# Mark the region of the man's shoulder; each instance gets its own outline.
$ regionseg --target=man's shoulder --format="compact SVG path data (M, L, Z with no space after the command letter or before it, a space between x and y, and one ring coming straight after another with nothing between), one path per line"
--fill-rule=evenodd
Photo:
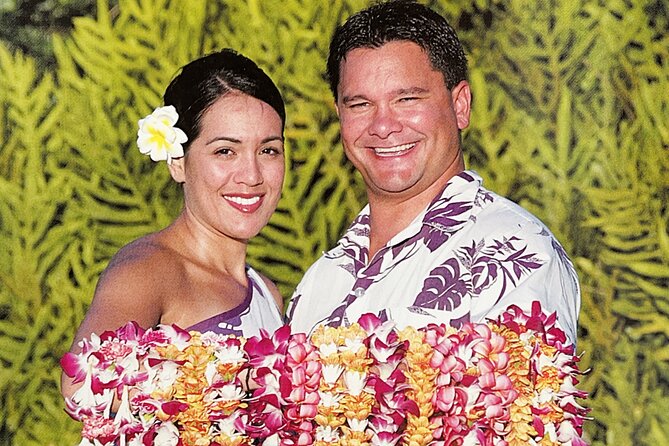
M480 224L491 224L502 228L533 227L548 230L545 224L535 215L524 207L508 198L498 194L483 187L480 187L474 206L475 223Z
M339 268L338 266L337 258L341 256L337 255L341 250L337 245L329 251L324 252L316 259L306 271L298 285L298 289L303 288L308 285L312 285L314 281L319 281L322 285L331 274Z

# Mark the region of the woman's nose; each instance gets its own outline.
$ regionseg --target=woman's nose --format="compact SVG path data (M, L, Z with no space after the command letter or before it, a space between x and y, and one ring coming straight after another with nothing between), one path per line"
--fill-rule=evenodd
M259 161L254 155L250 157L245 157L243 161L240 165L235 177L237 182L249 186L256 186L263 183L263 177Z

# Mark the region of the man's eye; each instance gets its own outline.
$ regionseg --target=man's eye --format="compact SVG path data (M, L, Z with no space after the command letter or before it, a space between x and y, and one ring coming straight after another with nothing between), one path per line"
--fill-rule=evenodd
M367 102L354 102L349 105L350 108L362 108L366 107L369 103Z
M419 99L418 97L414 97L410 96L408 97L403 97L398 100L401 102L409 102L414 101Z

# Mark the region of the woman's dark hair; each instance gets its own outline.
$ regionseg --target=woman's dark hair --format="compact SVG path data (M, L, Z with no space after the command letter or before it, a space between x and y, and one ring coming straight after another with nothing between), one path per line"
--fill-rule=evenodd
M201 130L201 121L204 114L219 98L231 92L240 92L262 101L271 106L281 118L282 126L282 132L285 125L285 108L283 100L277 87L264 71L258 67L256 63L231 49L223 50L204 56L185 65L168 86L163 97L165 106L170 105L175 107L179 116L176 126L185 132L188 137L188 142L185 146L186 150L190 143L197 138Z
M391 41L410 41L421 47L427 54L433 68L443 74L447 89L451 89L461 81L467 79L467 61L464 51L455 31L441 15L427 7L412 1L396 0L373 5L349 17L344 24L337 28L331 40L327 65L327 75L331 90L336 100L341 63L345 58L349 51L359 48L377 48Z

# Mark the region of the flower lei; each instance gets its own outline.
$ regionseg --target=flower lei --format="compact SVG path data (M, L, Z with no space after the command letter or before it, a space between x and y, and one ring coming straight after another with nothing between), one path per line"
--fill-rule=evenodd
M188 140L187 136L182 130L175 126L179 117L175 107L171 106L157 107L152 113L138 122L139 127L138 132L137 144L141 153L150 156L153 161L158 161L165 160L170 165L173 158L184 157L183 144Z
M349 327L317 327L310 339L303 333L291 334L289 326L248 339L211 333L186 332L174 326L162 325L144 331L135 322L81 342L81 354L66 353L61 362L66 374L84 385L66 402L68 414L83 423L81 446L142 445L176 446L305 445L407 445L550 445L583 446L582 427L588 411L575 401L588 395L578 389L578 358L557 325L555 315L545 315L536 301L528 314L513 305L496 320L485 323L468 323L457 329L444 325L398 330L393 323L368 314Z

